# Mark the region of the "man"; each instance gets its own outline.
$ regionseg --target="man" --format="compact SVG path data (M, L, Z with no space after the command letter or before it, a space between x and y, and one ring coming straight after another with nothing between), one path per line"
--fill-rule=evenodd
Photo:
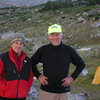
M30 59L27 57L25 52L23 51L24 47L24 40L23 38L18 36L19 37L14 37L11 42L11 47L9 51L4 53L0 55L0 100L25 100L25 99L30 88L32 84L33 78L33 76L30 64Z
M50 40L50 44L45 45L39 48L36 52L31 58L32 69L34 73L34 74L37 78L41 84L41 89L39 95L39 100L70 100L70 87L71 83L75 80L84 68L85 66L84 61L82 59L73 48L69 46L62 43L62 39L63 35L62 33L62 29L60 25L54 24L55 25L51 25L48 29L48 39ZM75 71L70 75L69 74L69 67L70 63L73 63L76 67ZM43 74L40 73L37 68L36 64L40 63L38 62L43 63Z

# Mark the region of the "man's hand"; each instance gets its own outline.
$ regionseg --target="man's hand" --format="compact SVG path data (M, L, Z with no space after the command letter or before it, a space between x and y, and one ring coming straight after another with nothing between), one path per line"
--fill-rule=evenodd
M48 80L47 82L48 78L47 77L42 74L42 76L41 74L38 78L39 82L43 85L47 85L48 84Z
M63 81L62 86L66 87L67 86L68 86L74 81L72 77L70 76L67 77L62 80L62 83Z

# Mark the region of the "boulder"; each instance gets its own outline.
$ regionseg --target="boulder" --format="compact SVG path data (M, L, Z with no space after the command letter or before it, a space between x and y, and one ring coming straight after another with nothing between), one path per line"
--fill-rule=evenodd
M100 22L97 22L93 24L92 23L91 27L100 27Z
M86 20L81 16L77 18L77 21L80 22L84 22Z
M10 40L11 38L19 36L24 38L25 40L26 38L23 33L15 33L11 31L9 32L8 32L1 34L1 39L4 40Z

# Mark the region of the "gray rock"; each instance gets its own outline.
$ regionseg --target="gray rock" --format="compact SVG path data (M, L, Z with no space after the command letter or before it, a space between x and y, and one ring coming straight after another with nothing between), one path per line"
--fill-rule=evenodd
M88 16L89 14L87 12L83 12L83 16Z
M76 22L72 22L67 26L71 26L76 24Z
M24 39L28 42L32 42L32 39L30 38L26 38Z
M90 36L91 40L93 38L100 37L100 31L96 31L99 33L95 34L91 34Z
M79 13L75 15L77 16L75 17L79 17L81 14L81 13Z
M32 86L27 96L26 100L38 100L39 92L39 87L36 85L32 85ZM71 100L87 100L88 96L89 97L87 93L81 93L77 94L71 94L70 97Z
M30 18L28 18L27 21L31 22L33 20Z
M60 14L63 14L65 12L60 12Z
M79 94L71 94L70 98L72 99L70 100L87 100L88 96L89 95L85 93L81 93Z
M85 59L88 59L90 57L99 57L100 55L100 46L99 45L94 47L89 47L85 48L87 47L83 48L77 49L78 53Z
M33 47L33 51L35 52L41 45L42 44L36 43Z
M23 33L15 33L11 31L9 32L8 32L1 34L1 39L4 40L8 40L14 37L20 36L21 37L25 39L25 37Z
M82 52L91 50L90 46L89 48L84 47L84 48L77 49L77 51L81 51Z
M77 18L77 21L80 22L84 22L85 19L81 16Z
M100 27L100 22L97 22L93 24L92 23L91 27Z
M81 73L82 76L86 76L88 73L88 72L86 68L84 68Z
M33 85L30 90L27 96L26 100L38 100L38 92L37 88L39 88L35 85Z

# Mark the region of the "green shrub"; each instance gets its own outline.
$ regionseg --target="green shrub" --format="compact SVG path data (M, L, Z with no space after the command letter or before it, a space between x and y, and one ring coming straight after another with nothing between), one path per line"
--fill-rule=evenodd
M98 4L99 5L100 4L100 0L85 0L87 3L87 5L94 5Z
M42 10L40 11L45 11L54 10L62 8L67 8L73 6L71 2L69 3L65 1L66 2L60 1L56 1L54 2L48 1L44 6Z
M91 17L95 17L95 20L99 20L100 18L100 13L94 13L92 14L91 14L87 17L93 18Z

